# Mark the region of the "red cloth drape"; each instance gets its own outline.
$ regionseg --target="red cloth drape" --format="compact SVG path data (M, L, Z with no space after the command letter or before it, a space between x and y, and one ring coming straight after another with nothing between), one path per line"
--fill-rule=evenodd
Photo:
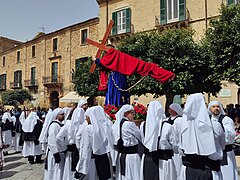
M99 84L98 89L100 91L106 90L107 88L108 77L108 73L104 70L101 70L100 68L99 72L99 76L100 76L99 80Z
M159 67L155 64L153 63L149 63L126 54L119 51L113 48L111 48L103 57L100 61L101 64L107 68L111 70L119 72L126 75L131 75L135 73L137 73L142 76L150 76L162 83L164 83L175 76L175 74L171 72ZM106 75L102 77L106 79ZM107 81L105 80L103 79L103 81Z

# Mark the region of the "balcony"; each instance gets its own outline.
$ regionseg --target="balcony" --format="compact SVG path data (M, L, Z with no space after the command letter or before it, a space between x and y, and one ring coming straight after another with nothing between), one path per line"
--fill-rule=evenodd
M35 79L32 79L28 80L24 80L24 86L30 88L35 87L33 88L38 87L38 81Z
M22 87L22 82L16 82L18 81L14 82L10 82L10 88L13 89L21 89Z
M46 76L44 77L43 77L42 81L44 86L47 87L62 87L62 78L61 80L60 76Z
M0 91L5 91L6 89L6 84L0 84Z

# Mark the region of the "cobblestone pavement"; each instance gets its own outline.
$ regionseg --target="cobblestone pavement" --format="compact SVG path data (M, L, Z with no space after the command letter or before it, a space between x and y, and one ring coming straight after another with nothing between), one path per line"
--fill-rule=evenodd
M3 172L0 175L0 179L9 180L43 180L44 176L44 163L42 164L34 164L32 165L28 163L27 158L23 158L21 154L20 153L16 154L15 154L12 152L10 152L10 154L6 156L5 157L5 163L3 168ZM239 180L240 178L240 156L236 156L237 166L238 164ZM43 156L42 159L44 158Z
M13 180L43 180L44 176L44 163L40 164L34 164L32 165L28 163L27 158L23 158L21 154L22 153L14 154L14 153L10 151L9 155L5 156L5 163L3 169L3 171L0 175L0 179Z

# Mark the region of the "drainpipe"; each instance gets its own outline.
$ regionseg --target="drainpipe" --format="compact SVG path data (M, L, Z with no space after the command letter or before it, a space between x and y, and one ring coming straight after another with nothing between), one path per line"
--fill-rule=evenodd
M207 32L208 25L207 16L208 18L208 13L207 8L208 8L207 4L207 0L205 0L205 27Z
M208 25L208 19L207 21L208 13L207 8L208 8L207 4L207 0L205 0L205 33L207 31ZM208 103L209 105L211 99L211 95L209 92L208 94Z
M108 5L108 0L106 0L106 29L108 26L108 20L109 22L108 17L108 10L109 12Z

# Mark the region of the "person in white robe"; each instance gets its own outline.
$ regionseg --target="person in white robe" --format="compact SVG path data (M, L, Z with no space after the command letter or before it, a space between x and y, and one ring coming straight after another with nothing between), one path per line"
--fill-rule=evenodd
M135 113L134 109L132 105L123 105L120 110L116 113L116 121L112 127L113 128L114 140L114 144L118 152L118 155L116 165L116 180L139 180L140 178L140 171L141 159L139 154L138 153L138 144L141 139L140 129L137 127L134 121Z
M208 106L208 110L212 121L217 122L221 125L224 130L225 134L226 145L223 152L223 159L221 162L221 169L223 177L223 180L227 180L231 179L232 180L236 180L238 179L238 175L235 156L233 149L233 145L235 140L236 133L235 135L234 123L233 120L229 117L225 115L224 111L220 102L216 101L211 101Z
M7 146L8 144L8 148L4 149L4 151L3 151L5 155L7 155L9 150L11 149L12 143L13 138L12 133L14 126L15 117L12 117L10 113L10 112L9 108L6 112L5 111L2 117L2 122L1 126L2 126L3 137L3 141Z
M109 144L107 135L104 127L102 122L106 120L105 114L99 113L101 111L99 106L95 106L88 109L85 114L88 125L83 129L82 136L80 146L80 151L79 168L75 175L75 179L102 180L106 180L111 179L111 171L110 162L108 154L110 150L109 149Z
M63 179L66 180L70 180L74 179L74 174L76 170L76 166L78 162L79 158L79 152L76 146L76 144L71 144L69 143L68 134L70 131L70 129L71 119L67 119L65 122L65 124L60 130L56 138L58 147L59 146L63 146L63 144L65 144L67 145L65 163L64 168ZM84 122L84 115L85 111L82 109L81 109L77 112L79 112L78 117L82 119L78 119L82 122ZM70 114L66 112L66 108L63 108L67 114ZM71 111L71 108L70 109ZM75 114L76 116L76 113Z
M178 178L179 176L181 171L182 163L181 157L179 153L179 142L181 134L181 125L182 121L181 121L183 114L183 110L181 106L177 103L173 103L169 106L168 110L170 117L168 119L168 123L172 124L176 133L176 140L178 143L178 148L174 150L174 154L173 158L177 173Z
M23 146L22 153L23 157L28 157L28 160L30 164L39 163L41 163L41 157L42 153L41 146L38 140L40 133L42 129L42 123L39 119L35 110L34 108L30 113L28 117L26 119L22 124L22 131L19 143L22 144L21 142L23 142ZM36 155L36 159L34 162L34 158Z
M83 99L81 99L78 104L74 111L73 112L72 116L69 130L68 135L68 139L70 144L76 144L76 134L78 130L80 125L84 123L84 120L81 118L82 114L83 113L79 113L83 110L86 111L88 107L88 105L87 100Z
M22 125L20 121L21 109L22 108L18 108L17 111L14 116L15 116L16 119L15 120L14 126L15 136L13 140L14 148L15 152L18 153L22 151L22 146L19 146L20 137L22 129Z
M45 117L45 119L42 130L40 135L39 140L42 145L42 149L44 153L46 153L47 145L47 138L48 130L49 126L54 118L52 117L53 113L52 115L52 109L50 108L47 113Z
M0 125L0 173L2 173L4 163L4 159L3 150L9 146L9 145L4 144L3 139L2 133L2 129ZM1 121L0 123L1 125Z
M67 145L65 144L61 144L61 146L57 145L56 141L57 143L56 137L60 130L63 126L64 117L64 113L62 109L60 108L56 108L52 113L52 121L48 129L47 136L47 154L45 162L45 167L44 180L63 180L63 176L65 160L65 150L67 149Z
M165 117L166 118L163 107L159 101L153 101L149 104L147 113L146 122L142 123L140 127L141 131L142 139L144 147L144 153L142 158L141 169L141 173L140 180L177 180L177 175L175 165L173 159L174 151L173 153L173 148L177 149L177 144L175 131L172 125L168 121L164 121Z
M64 113L64 123L63 121L64 125L69 118L70 113L71 115L71 111L73 111L73 108L68 107L64 107L63 109Z
M181 133L180 146L181 151L183 152L182 159L183 166L182 166L180 175L179 180L190 180L194 179L203 180L216 180L221 178L220 164L220 160L215 160L212 155L217 153L217 149L215 141L214 132L214 128L209 116L204 99L204 95L200 93L196 93L189 96L186 102L185 107L183 113Z

